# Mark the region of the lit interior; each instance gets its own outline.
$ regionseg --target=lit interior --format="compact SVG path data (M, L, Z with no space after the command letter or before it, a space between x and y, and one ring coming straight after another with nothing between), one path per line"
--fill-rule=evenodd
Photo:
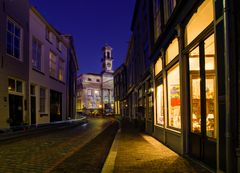
M163 59L159 58L156 63L155 66L155 76L160 73L160 72L162 69L162 60Z
M213 20L214 19L213 14L213 1L211 0L205 0L202 4L198 9L197 13L194 14L190 20L186 27L187 40L187 44L188 44L202 32Z
M167 64L173 60L178 54L179 52L178 40L176 37L168 47L166 51L166 60Z

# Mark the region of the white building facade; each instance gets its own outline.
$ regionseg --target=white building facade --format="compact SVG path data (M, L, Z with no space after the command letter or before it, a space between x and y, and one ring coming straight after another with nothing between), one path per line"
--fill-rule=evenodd
M77 80L77 111L79 112L92 113L98 114L111 112L113 111L114 103L114 97L113 93L114 89L113 80L113 73L112 64L113 60L112 55L112 49L110 46L106 45L102 48L103 56L103 57L101 61L102 63L102 70L101 74L88 73L80 75Z

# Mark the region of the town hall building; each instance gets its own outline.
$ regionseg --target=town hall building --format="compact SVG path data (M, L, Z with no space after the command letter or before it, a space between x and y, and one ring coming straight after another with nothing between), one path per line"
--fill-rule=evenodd
M113 112L114 100L113 96L114 96L113 92L114 88L113 81L113 74L114 72L112 68L113 62L112 53L112 49L109 45L105 45L102 49L103 54L103 58L101 59L102 67L102 71L100 74L90 73L81 74L78 78L77 81L77 112L83 112L87 114L92 114L96 115L104 113L109 113Z

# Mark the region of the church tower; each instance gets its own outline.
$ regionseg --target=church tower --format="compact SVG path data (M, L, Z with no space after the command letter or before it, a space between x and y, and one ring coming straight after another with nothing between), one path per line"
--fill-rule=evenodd
M102 49L103 54L102 63L102 73L113 73L112 64L113 60L112 55L112 48L108 45L106 44Z

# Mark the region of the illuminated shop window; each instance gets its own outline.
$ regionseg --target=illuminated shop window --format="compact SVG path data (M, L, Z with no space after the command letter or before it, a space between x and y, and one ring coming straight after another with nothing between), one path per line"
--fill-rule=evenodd
M190 108L191 122L191 132L196 133L201 133L201 103L200 78L200 66L199 47L198 47L194 49L194 50L190 52L189 57L189 61L190 79L190 104L191 110Z
M160 57L155 64L155 76L161 72L162 70L162 60Z
M173 67L167 72L167 80L168 98L168 126L171 127L179 129L181 128L181 120L180 101L180 81L179 68L179 64L178 64Z
M194 14L190 20L186 27L187 45L203 31L213 20L214 19L213 14L213 1L211 0L205 0L199 8L198 7L197 13Z
M212 35L206 40L205 41L205 66L206 80L205 84L206 96L206 135L209 137L216 138L216 127L217 123L216 114L216 84L215 65L214 60L215 54L214 35Z
M179 52L178 40L176 37L168 47L166 51L166 62L167 64L173 60L178 54Z
M161 85L157 86L157 124L162 125L164 125L164 109L163 104L164 106L163 101L163 84L159 84Z

